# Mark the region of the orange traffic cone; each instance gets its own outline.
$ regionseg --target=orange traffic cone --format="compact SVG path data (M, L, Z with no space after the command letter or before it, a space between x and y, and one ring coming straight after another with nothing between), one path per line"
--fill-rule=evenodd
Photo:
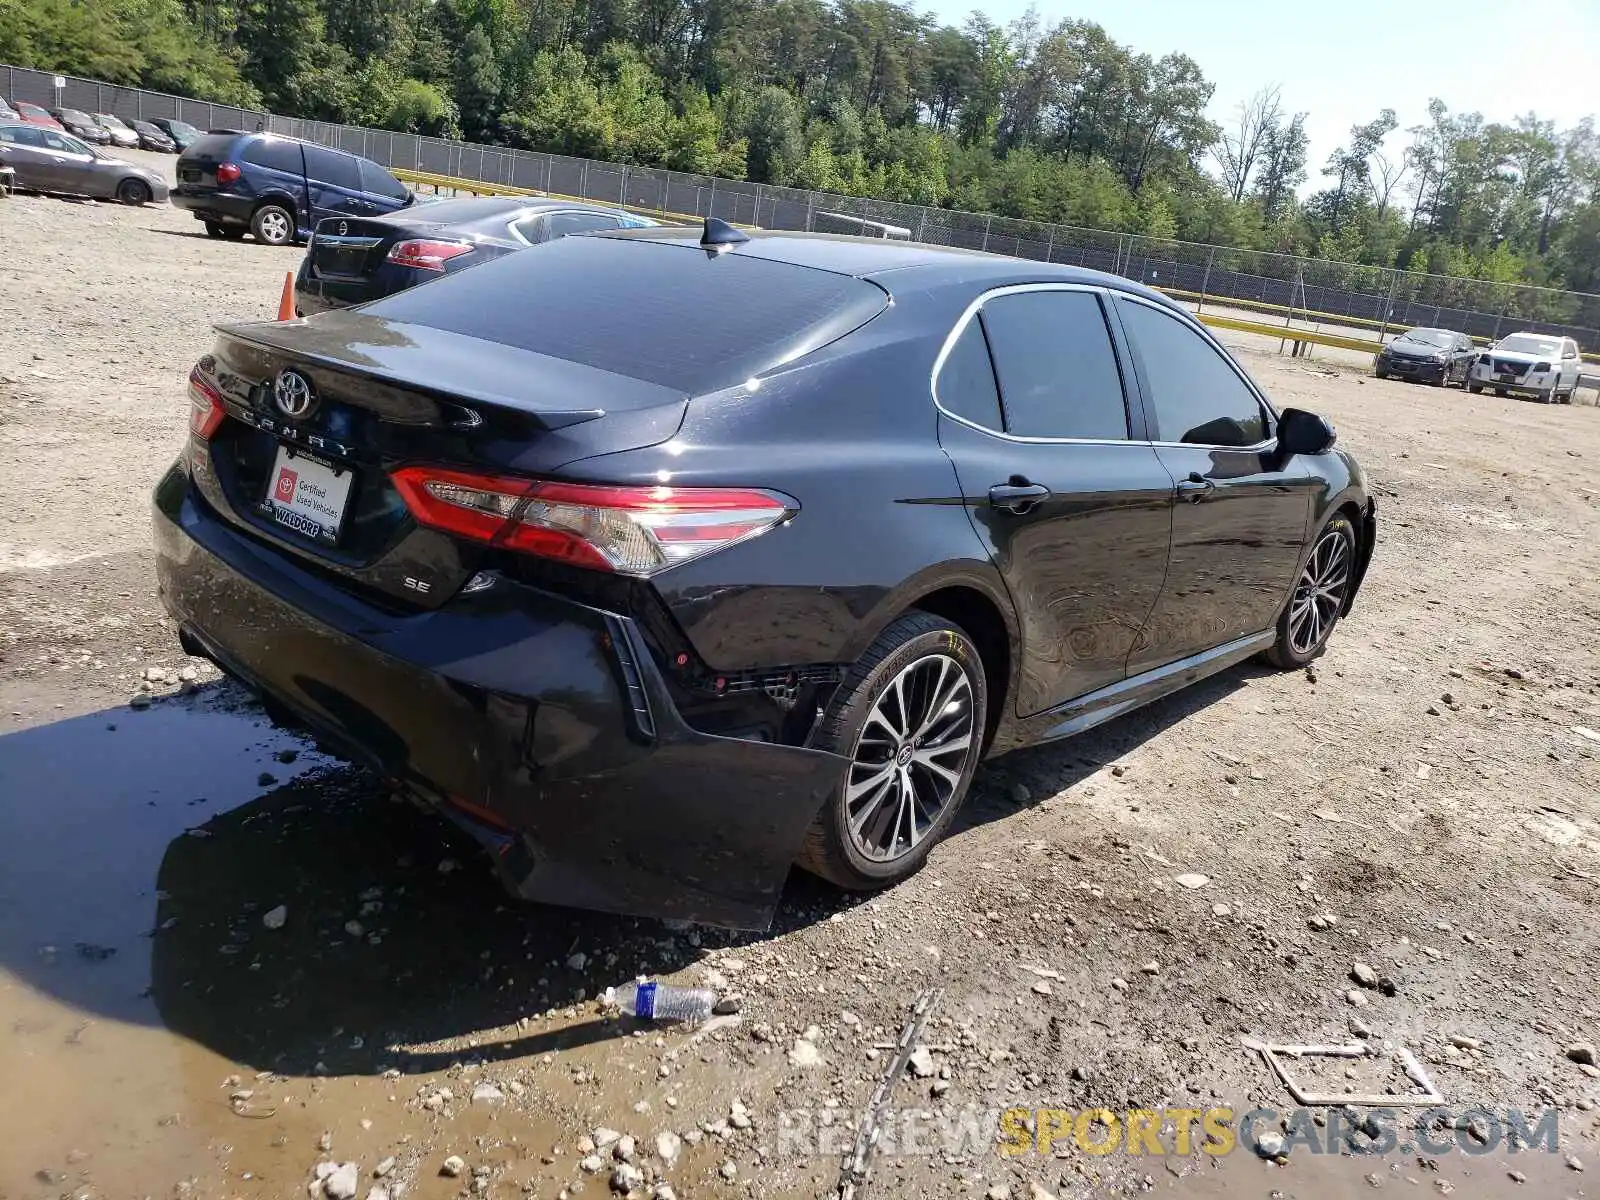
M294 276L292 272L287 271L281 294L280 303L276 320L283 321L292 319L296 316L294 300Z

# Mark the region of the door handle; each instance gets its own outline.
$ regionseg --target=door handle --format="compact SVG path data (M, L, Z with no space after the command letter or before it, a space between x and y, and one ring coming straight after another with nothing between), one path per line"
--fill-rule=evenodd
M998 509L1020 515L1029 511L1038 503L1051 495L1050 489L1044 485L1031 483L1021 476L1013 476L1009 483L993 485L988 492L990 504Z
M1180 497L1192 503L1197 503L1209 497L1215 491L1215 483L1197 472L1191 472L1187 478L1178 482L1176 486Z

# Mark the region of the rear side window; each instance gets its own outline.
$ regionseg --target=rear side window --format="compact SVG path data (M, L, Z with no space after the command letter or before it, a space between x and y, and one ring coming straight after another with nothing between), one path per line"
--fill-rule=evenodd
M532 253L512 254L363 306L363 315L427 326L544 354L694 394L732 386L829 343L864 324L887 307L887 294L869 282L839 274L732 253L710 257L694 243L668 244L603 236L559 239Z
M1023 437L1125 440L1130 434L1120 372L1099 297L1093 292L1038 290L999 296L987 301L981 313L993 356L1007 432Z
M361 191L361 178L356 157L308 144L303 147L305 154L305 173L310 179L351 191Z
M1128 301L1119 303L1124 325L1135 347L1155 411L1158 440L1213 446L1250 446L1264 441L1269 435L1266 414L1256 396L1220 352L1179 318L1146 304Z
M275 139L260 139L246 145L241 156L247 162L271 169L296 175L303 174L304 167L301 156L301 147L299 143Z
M368 194L381 196L396 200L405 200L409 194L407 188L387 171L375 163L365 159L357 159L362 189Z
M34 127L19 127L0 128L0 140L37 147L43 145L42 131Z
M999 430L1003 428L1000 399L989 350L980 317L975 315L966 325L941 366L935 385L937 401L947 411L985 428Z
M546 219L549 239L554 239L570 235L605 229L616 229L618 224L615 218L605 214L580 212L556 212L547 215Z

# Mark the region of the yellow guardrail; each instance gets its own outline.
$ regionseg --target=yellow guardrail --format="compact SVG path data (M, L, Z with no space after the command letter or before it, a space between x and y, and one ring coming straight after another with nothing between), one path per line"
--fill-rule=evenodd
M1397 335L1408 327L1392 322L1387 324L1368 318L1291 307L1258 300L1213 294L1203 294L1183 289L1157 288L1162 292L1176 298L1259 311L1284 314L1291 319L1364 327ZM1583 360L1592 363L1600 363L1600 352L1582 352ZM1475 335L1469 335L1476 344L1486 346L1493 344L1491 339Z
M1381 350L1383 344L1378 341L1251 321L1202 312L1195 315L1198 320L1211 327L1249 333L1282 340L1376 354Z

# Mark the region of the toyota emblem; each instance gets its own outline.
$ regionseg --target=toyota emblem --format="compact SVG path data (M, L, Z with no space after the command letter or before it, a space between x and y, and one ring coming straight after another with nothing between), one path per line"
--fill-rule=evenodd
M296 370L284 369L276 378L273 390L275 404L290 419L299 420L309 415L316 403L316 394L308 379Z
M342 237L348 234L349 225L347 221L341 221L338 226L338 235Z

